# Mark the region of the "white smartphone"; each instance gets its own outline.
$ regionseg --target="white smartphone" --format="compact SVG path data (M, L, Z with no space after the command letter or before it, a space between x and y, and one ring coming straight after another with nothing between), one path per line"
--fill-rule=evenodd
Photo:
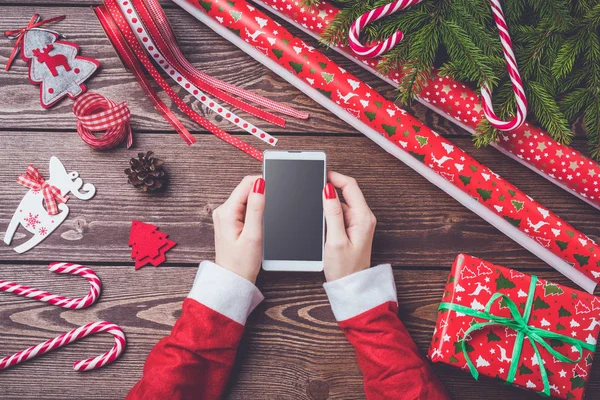
M322 198L322 193L326 180L326 153L321 151L264 151L263 176L266 188L266 200L263 224L263 269L274 271L322 271L325 230L325 225Z

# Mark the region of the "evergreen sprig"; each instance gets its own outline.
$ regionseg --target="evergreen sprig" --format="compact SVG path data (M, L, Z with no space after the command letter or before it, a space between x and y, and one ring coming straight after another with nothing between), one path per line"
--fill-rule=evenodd
M529 119L537 123L558 141L567 144L573 139L572 124L579 118L588 136L592 157L600 159L600 0L506 0L502 2L529 105ZM500 42L488 1L480 0L427 0L369 25L360 34L363 41L383 40L398 30L403 30L405 39L387 54L378 67L383 72L402 66L404 72L398 88L398 101L407 104L420 92L434 68L438 68L441 74L448 75L459 81L468 82L479 87L484 83L492 88L495 109L501 118L510 118L515 112L515 100L510 79L507 73ZM323 34L323 44L347 43L349 27L361 14L387 3L391 0L335 0L341 11ZM498 132L484 120L478 127L474 140L477 145L484 145L496 140ZM307 5L318 4L320 0L304 0Z

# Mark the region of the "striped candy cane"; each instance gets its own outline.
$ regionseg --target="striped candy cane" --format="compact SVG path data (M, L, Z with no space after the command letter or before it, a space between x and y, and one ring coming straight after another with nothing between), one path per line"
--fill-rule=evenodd
M8 281L0 280L0 291L3 291L30 298L68 309L80 309L89 307L96 302L101 290L101 282L97 275L89 268L77 264L65 263L52 263L48 267L51 272L62 274L78 275L86 278L90 284L90 290L85 297L72 299L47 292Z
M0 360L0 370L3 370L54 350L93 334L101 332L107 332L113 335L115 343L110 351L98 356L84 360L76 361L73 365L74 371L86 371L100 368L112 362L118 358L124 350L126 343L126 338L121 328L113 323L103 321L87 324L40 344L21 351L11 356L7 356Z
M396 12L417 4L424 0L399 0L377 8L360 16L352 25L349 31L349 44L353 51L358 55L371 58L380 56L390 50L403 39L404 35L402 31L397 31L388 38L383 41L367 46L363 45L359 40L360 30L370 23L392 14Z
M494 112L490 88L484 83L481 88L483 110L486 118L492 126L503 131L508 131L518 128L525 122L527 114L527 101L513 50L513 47L504 15L499 0L489 0L502 45L503 51L517 104L517 110L515 116L509 121L501 120ZM401 31L397 31L391 36L383 41L366 46L359 41L360 30L370 23L413 5L419 4L423 0L399 0L377 8L360 16L352 25L349 31L349 44L351 48L357 55L370 58L379 56L387 52L403 39L404 35Z

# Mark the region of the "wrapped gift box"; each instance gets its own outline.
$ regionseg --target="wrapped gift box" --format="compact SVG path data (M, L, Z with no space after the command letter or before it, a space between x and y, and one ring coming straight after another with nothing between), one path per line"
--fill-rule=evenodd
M476 379L480 374L501 379L520 387L548 394L563 399L582 399L590 372L600 329L600 301L598 297L485 261L468 255L460 254L453 264L439 310L439 314L429 353L432 362L442 362L470 371Z

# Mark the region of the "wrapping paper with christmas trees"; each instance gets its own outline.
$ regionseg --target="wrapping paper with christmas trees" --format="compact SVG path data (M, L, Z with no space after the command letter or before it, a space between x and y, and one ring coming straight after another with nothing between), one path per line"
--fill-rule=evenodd
M469 371L464 352L464 348L479 374L506 380L512 363L516 363L516 375L512 384L540 392L544 389L539 360L526 333L520 356L515 356L514 349L518 331L501 324L487 326L468 333L469 327L490 321L485 318L480 318L453 310L449 310L443 305L448 303L466 307L469 311L482 312L495 293L505 294L515 304L520 314L524 314L529 298L531 303L531 315L525 322L528 326L566 336L567 342L556 337L544 339L553 350L575 360L581 356L575 344L568 342L570 338L580 341L591 349L582 349L581 359L577 362L564 362L559 360L541 345L537 344L540 356L543 361L548 379L548 388L552 396L565 399L582 399L591 369L595 348L600 330L600 298L568 287L553 283L461 253L454 262L442 299L442 303L428 356L435 362L443 362ZM511 313L506 300L501 297L494 301L489 312L495 316L512 319ZM537 280L532 288L532 278Z
M596 162L574 149L559 143L543 130L530 124L526 123L519 128L509 132L500 132L499 141L495 145L508 155L518 160L539 173L543 174L596 207L600 209L600 165ZM449 77L434 74L427 82L419 96L420 100L440 114L448 116L473 133L478 124L485 119L481 105L481 98L472 88ZM335 19L340 10L328 0L321 0L318 5L307 7L302 2L275 0L260 0L255 2L272 8L300 27L317 37L321 37L322 33ZM358 56L347 45L339 44L338 48L346 55L357 60L372 71L377 71L378 65L384 57L370 58ZM397 87L402 73L402 66L390 69L385 75L376 73Z
M281 66L285 68L358 119L378 132L401 149L410 154L493 212L497 214L529 236L538 243L579 270L595 282L600 282L600 248L589 238L577 230L449 141L436 133L318 51L290 33L285 28L244 0L185 0L200 12L205 13L236 34Z

